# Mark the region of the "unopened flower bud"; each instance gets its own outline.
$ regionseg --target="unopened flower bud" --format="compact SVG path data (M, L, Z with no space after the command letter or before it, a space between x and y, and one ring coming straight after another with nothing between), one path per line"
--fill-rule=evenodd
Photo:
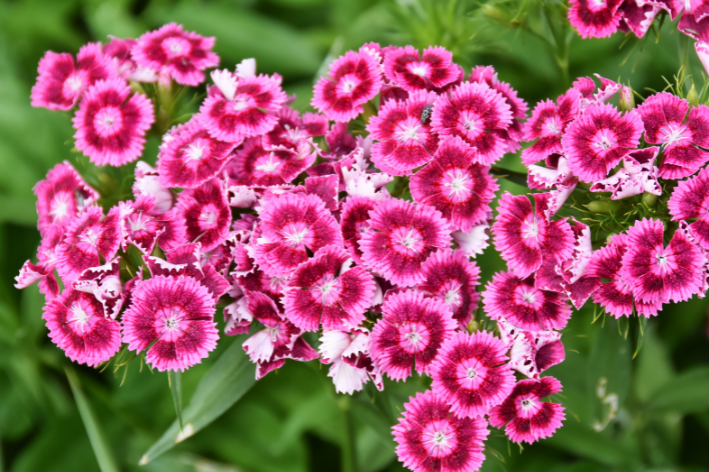
M658 196L650 193L645 192L642 196L642 203L649 207L654 207L656 204L658 200Z
M694 84L692 83L691 87L688 93L687 94L686 98L690 105L690 106L694 107L698 106L699 102L699 95L696 89Z
M610 200L597 200L589 203L585 205L589 210L595 213L611 213L615 207Z
M619 98L619 107L621 111L628 111L632 110L635 106L634 98L632 89L628 86L623 86L620 91Z
M481 7L483 11L487 16L496 21L504 25L510 25L509 18L505 15L503 11L491 5L487 4L483 4Z

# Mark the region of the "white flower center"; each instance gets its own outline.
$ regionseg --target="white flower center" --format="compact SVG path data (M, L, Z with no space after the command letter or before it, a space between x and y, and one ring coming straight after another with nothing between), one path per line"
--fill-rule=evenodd
M85 329L88 322L89 316L79 303L73 303L70 308L71 316L68 321L76 323L76 326L80 331L83 335Z
M342 85L342 88L343 92L347 93L351 93L355 88L356 87L356 83L354 81L350 80L345 80Z
M98 242L98 235L92 230L94 229L89 228L83 233L79 236L80 241L85 243L91 246L96 247Z
M472 380L473 379L478 375L474 368L468 368L466 374L466 376L467 378Z
M289 242L293 246L297 246L303 243L308 232L307 228L299 230L292 229L285 232L284 239Z
M243 110L247 108L248 107L248 103L245 99L241 98L238 98L234 100L233 107L234 111L238 112Z
M141 213L137 213L136 218L129 218L128 220L131 231L135 233L136 232L146 230L146 224L151 219L147 216L144 220L144 213L140 212Z
M453 172L447 172L447 174L451 179L451 181L444 184L444 186L450 189L449 193L449 197L455 196L456 198L461 199L463 198L464 194L468 193L469 190L466 185L471 179L467 173L463 173L460 169L457 169Z
M195 143L191 143L185 153L187 161L194 160L201 160L203 157L205 149L205 146Z
M457 306L460 301L459 286L448 291L445 295L445 302L449 305L453 305Z
M539 233L539 229L538 225L536 221L532 221L530 222L525 222L525 227L522 232L523 232L523 239L536 238Z
M478 131L478 120L470 120L466 117L464 121L464 126L467 130L472 131Z
M277 169L280 164L280 162L275 156L273 152L271 152L268 158L268 160L254 167L258 170L267 173L273 173Z
M420 342L421 342L423 338L417 331L413 331L406 334L405 337L414 347L417 347Z
M49 213L52 216L56 219L60 219L68 215L70 206L69 197L65 194L61 194L54 198L52 204L52 208Z
M412 126L410 127L404 127L399 133L399 140L402 141L412 140L416 139L418 134L419 126Z
M422 239L417 236L415 231L413 229L409 229L409 231L403 236L399 238L399 242L402 246L415 252L417 252L415 248L416 244Z
M525 399L520 402L521 407L525 410L529 410L533 408L536 404L536 402L532 399Z
M79 76L75 75L73 75L66 79L65 85L71 92L75 92L79 90L82 86L82 80Z
M668 125L667 129L663 127L663 131L665 131L666 135L666 144L669 145L688 138L682 135L686 129L680 125Z
M524 292L522 295L522 299L526 302L532 304L534 303L535 299L535 297L533 293L531 292Z
M659 267L663 267L667 264L668 260L666 256L661 254L657 254L656 256L658 263Z
M202 220L208 225L212 225L214 224L216 220L216 216L214 212L209 211L205 211L200 215Z
M427 74L427 69L425 66L418 64L420 65L416 65L411 68L411 72L416 75L423 77Z

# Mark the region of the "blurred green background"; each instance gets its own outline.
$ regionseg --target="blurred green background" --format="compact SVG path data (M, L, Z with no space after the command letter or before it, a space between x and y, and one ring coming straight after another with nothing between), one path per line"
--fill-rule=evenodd
M216 36L222 66L231 68L243 58L256 57L261 72L282 74L287 91L298 94L297 109L307 110L313 80L325 71L330 58L368 41L424 47L435 44L450 48L463 67L491 64L530 103L560 94L576 76L595 73L631 84L641 95L663 88L684 63L699 85L705 82L690 41L670 23L639 40L618 35L606 40L580 40L565 24L563 7L555 2L528 1L370 0L0 0L0 471L243 471L264 472L337 471L343 455L350 454L347 430L354 429L357 471L399 471L382 397L362 392L350 398L335 393L325 367L289 361L285 368L259 382L233 407L209 398L211 379L204 376L220 359L222 368L244 360L236 346L242 339L225 338L207 361L181 376L186 405L204 379L194 409L228 409L212 424L141 468L138 461L176 419L167 375L141 370L137 360L117 372L70 366L71 388L65 370L70 363L48 338L41 316L43 300L35 287L19 292L11 286L23 261L34 256L38 240L32 186L57 162L67 159L73 162L70 114L30 108L29 97L39 59L46 50L75 52L87 41L105 41L108 35L132 38L172 20L204 35ZM487 444L484 472L709 471L709 343L707 339L707 301L696 300L666 307L660 317L641 327L636 320L618 322L587 307L576 313L564 333L567 361L547 371L561 380L565 390L554 399L567 407L565 425L553 438L523 449L507 441L501 432L493 430ZM387 383L387 397L399 409L409 395L426 387L418 377L405 384ZM479 260L485 280L505 266L491 248ZM154 161L157 141L148 144L145 159ZM503 164L520 170L517 156L507 156ZM506 183L503 188L519 193L525 189Z

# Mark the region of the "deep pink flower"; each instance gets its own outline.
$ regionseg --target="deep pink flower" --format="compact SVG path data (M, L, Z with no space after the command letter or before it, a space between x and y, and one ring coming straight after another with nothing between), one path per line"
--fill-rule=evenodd
M181 85L197 86L205 80L204 70L219 65L219 57L212 51L215 41L214 37L204 37L193 32L184 31L182 25L171 23L163 26L158 30L147 32L140 37L132 50L132 56L136 64L158 71L163 75L168 75Z
M232 183L240 185L253 185L268 186L279 185L292 182L295 178L312 165L317 157L316 153L308 151L303 156L296 150L284 148L267 150L263 145L263 140L260 136L247 139L243 146L235 152L232 159L226 166L225 171Z
M422 267L424 274L424 281L417 286L418 290L444 301L450 307L459 328L465 329L471 319L479 298L475 287L479 285L480 271L477 265L473 262L460 250L452 250L445 248L433 253L424 263Z
M431 122L433 130L441 136L459 136L477 151L476 163L490 165L499 159L506 151L506 142L507 136L504 132L511 126L513 118L510 106L502 95L492 89L485 83L472 83L468 82L460 85L449 94L439 97L434 108Z
M61 295L45 305L42 317L46 322L50 338L73 361L94 367L110 359L121 347L120 324L106 315L103 306L92 294L66 288Z
M323 136L328 133L329 123L328 119L323 115L315 113L306 113L301 117L297 111L285 105L278 113L278 123L271 131L264 135L263 143L264 147L268 149L282 147L291 149L295 149L304 144L310 146L314 145L311 138L318 136Z
M96 299L101 303L104 309L104 315L113 319L116 319L128 294L124 289L123 285L120 278L120 259L116 258L102 266L86 269L72 284L72 289L93 294Z
M577 29L580 36L584 38L592 37L597 38L601 38L608 37L617 31L622 15L620 7L624 0L603 0L599 1L589 0L570 0L570 5L568 13L568 17L571 25Z
M307 251L316 252L321 248L331 244L341 246L343 242L339 226L320 198L315 195L300 194L286 194L275 197L260 209L261 227L261 235L255 247L255 258L262 270L271 276L280 277L292 274L297 267L308 259Z
M351 133L348 132L348 124L343 122L335 122L325 136L325 140L327 144L329 151L328 153L323 153L323 157L327 159L337 159L349 155L358 148L358 143Z
M700 292L704 282L702 268L706 258L701 250L681 231L676 231L667 247L664 247L663 240L664 227L661 221L643 218L627 231L628 239L628 246L622 260L621 278L632 288L633 296L646 303L661 303L685 301Z
M459 417L479 417L488 413L491 408L501 403L511 392L515 382L514 374L506 363L508 359L506 355L507 347L500 339L485 331L481 331L471 335L466 332L457 333L443 345L432 368L431 376L433 380L432 386L434 393L446 400L451 406L452 412Z
M184 276L176 277L155 276L149 279L138 283L133 291L131 304L122 316L123 341L128 344L129 349L139 352L148 349L146 361L161 372L166 370L181 371L201 362L215 347L219 336L213 317L215 310L215 302L207 289L193 278Z
M632 31L638 38L642 38L648 31L657 15L663 8L653 1L647 2L643 0L629 0L622 2L619 11L622 17L621 23L618 28L625 32Z
M47 302L59 296L60 288L54 273L55 268L58 261L58 249L64 237L64 227L57 225L52 225L45 229L40 245L37 251L37 256L38 262L35 264L28 260L24 263L20 271L19 275L15 277L16 282L15 287L19 289L25 288L34 283L39 282L40 293L44 294Z
M562 139L562 144L572 172L585 182L591 182L605 178L609 171L613 168L632 150L638 146L640 136L643 130L643 123L639 115L634 111L621 115L612 104L592 104L587 107L583 115L570 124Z
M374 98L382 86L381 69L379 58L368 49L364 48L359 51L349 51L331 64L328 75L323 77L316 83L313 92L312 106L332 120L340 122L348 122L364 111L363 104Z
M284 300L285 312L288 319L298 327L306 331L316 331L320 324L326 329L348 329L358 326L365 318L364 312L370 306L374 290L374 279L362 266L356 266L348 269L344 266L349 259L347 251L336 246L326 246L317 251L313 257L299 265L291 277L287 285Z
M186 229L181 217L175 209L161 214L155 212L155 199L147 196L137 197L135 202L119 203L121 216L121 227L123 235L123 250L131 243L148 256L152 253L156 243L164 250L169 250L181 244L186 242L185 237Z
M145 96L136 92L131 96L131 88L121 79L99 80L87 90L73 119L74 126L77 131L74 136L76 147L89 157L94 164L101 165L121 166L139 158L142 153L145 142L145 134L154 121L153 103Z
M90 43L81 47L78 54L76 64L71 54L48 51L39 62L38 71L39 75L31 93L32 107L43 107L53 110L68 110L74 107L86 89L98 81L116 78L117 74L116 66L110 57L102 53L100 43Z
M450 228L439 212L429 205L418 205L404 200L392 199L379 204L370 214L369 228L361 235L360 245L364 265L379 273L392 282L404 286L412 286L424 280L422 264L435 249L450 247Z
M348 249L355 262L362 264L362 251L360 247L360 241L364 232L369 228L369 223L370 219L369 212L377 207L377 202L366 197L348 197L342 206L340 219L341 229L345 247Z
M371 378L375 386L381 391L384 387L381 372L375 367L369 354L370 335L368 329L358 328L349 332L345 331L325 330L320 338L321 363L331 364L328 374L332 379L337 392L351 394L355 391L360 391L365 383Z
M132 188L134 196L149 196L155 198L155 202L154 213L164 213L170 210L173 206L176 199L174 194L167 188L161 186L158 172L149 165L143 161L137 161L135 171L135 180Z
M286 102L287 96L281 87L282 78L276 74L272 76L262 75L247 77L238 77L227 70L213 72L212 77L216 85L209 89L209 95L202 104L196 119L207 129L211 136L222 141L239 143L245 138L262 135L272 130L278 122L277 114L282 108Z
M689 229L694 239L705 249L709 249L709 169L704 168L695 176L689 179L680 182L674 190L667 204L674 221L690 219L697 219L689 225Z
M523 150L521 157L524 164L528 166L545 159L554 154L559 154L563 153L561 138L570 122L576 118L580 111L580 103L581 96L578 90L571 88L564 94L558 97L556 105L550 100L545 100L538 103L533 110L530 118L525 124L523 133L526 141L538 140L531 146Z
M388 48L384 62L384 72L389 80L405 90L412 92L424 90L436 90L459 79L459 68L453 61L452 53L441 46L432 46L424 50L422 55L412 46Z
M674 0L673 3L676 11L685 8L677 25L678 30L694 39L701 41L707 41L709 38L709 22L703 20L709 15L709 5L703 0L684 2L678 0Z
M501 338L509 349L509 367L530 378L538 379L541 372L554 365L561 363L565 358L564 346L561 341L561 333L556 331L529 331L518 328L503 319L498 319L497 323Z
M507 192L500 199L498 210L499 215L492 227L495 245L510 268L521 277L525 277L535 272L541 266L543 257L547 257L557 261L562 261L571 256L573 249L573 236L568 223L564 220L549 221L543 212L549 195L543 194L531 194L535 202L535 210L527 196L515 196Z
M658 169L654 164L660 149L656 146L646 148L640 149L631 152L623 158L623 168L610 177L595 183L590 187L590 192L611 192L611 200L617 200L645 193L661 196L662 190L658 179Z
M666 92L661 92L650 97L637 109L645 125L645 140L651 144L663 144L664 151L662 161L659 170L660 177L668 179L676 179L692 175L709 160L709 152L698 147L709 147L709 107L702 105L690 108L689 103L685 100Z
M338 196L339 190L339 177L335 174L331 174L329 175L307 177L304 182L305 184L306 193L316 195L322 199L327 209L333 211L337 210L339 206Z
M370 352L376 366L393 380L403 380L412 375L413 366L421 374L431 372L432 363L436 358L443 344L452 336L457 324L453 319L449 306L439 299L426 297L420 291L406 290L386 296L382 308L382 317L374 326L371 337Z
M193 242L200 241L203 250L209 250L221 244L227 236L231 222L231 211L229 207L224 186L218 179L212 179L199 187L183 191L179 194L176 211L184 220L187 241Z
M474 163L477 154L461 138L453 137L444 141L440 146L433 160L410 178L410 192L417 203L430 205L440 212L445 219L449 221L452 229L466 232L485 220L496 191L499 188L495 180L489 173L489 167Z
M709 75L709 43L705 41L696 41L695 44L695 50L705 70Z
M430 390L412 397L404 406L405 410L397 425L392 428L397 445L396 450L399 460L406 467L415 472L473 472L479 470L485 458L483 444L489 433L486 420L482 418L460 418L452 414L449 404L442 398Z
M523 278L514 273L498 272L493 278L482 295L485 310L492 319L504 319L523 329L533 331L541 331L553 329L561 329L565 327L571 315L571 311L564 294L552 291L537 289L535 285L534 277Z

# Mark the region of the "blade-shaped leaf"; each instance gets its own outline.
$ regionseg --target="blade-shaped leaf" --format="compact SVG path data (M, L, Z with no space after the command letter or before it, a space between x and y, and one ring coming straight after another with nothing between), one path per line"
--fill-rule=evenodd
M168 380L174 404L180 431L184 431L184 425L182 417L182 386L181 371L168 371Z
M89 402L82 391L79 379L74 371L71 367L66 367L65 371L80 414L100 468L102 472L118 472L118 469L110 452Z
M709 367L703 367L687 371L673 378L656 392L649 404L651 408L655 409L668 410L680 413L697 413L709 411Z
M171 448L177 443L191 436L205 427L225 412L245 394L255 384L255 365L250 362L241 346L244 336L238 336L216 362L202 379L188 405L183 412L184 427L181 432L177 420L172 424L163 435L146 453L141 459L140 464L144 465Z

